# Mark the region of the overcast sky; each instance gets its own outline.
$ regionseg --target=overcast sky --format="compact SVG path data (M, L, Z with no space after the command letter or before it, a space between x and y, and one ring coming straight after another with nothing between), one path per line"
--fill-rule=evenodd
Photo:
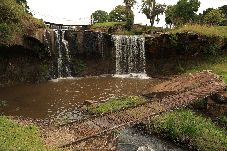
M30 8L32 12L37 18L41 18L45 21L56 22L54 23L73 24L88 24L90 19L90 15L95 11L101 9L99 10L104 10L108 12L108 13L116 6L123 3L123 0L27 0ZM227 5L227 0L200 0L201 4L199 12L201 12L206 9L210 7L216 8L225 5ZM149 22L146 18L145 15L139 13L139 9L138 6L134 6L135 19L135 23L149 24ZM164 3L168 5L176 4L178 0L157 0L158 3L164 4ZM165 25L164 16L162 16L161 19L160 23L155 26L163 26ZM138 4L137 5L141 2L141 0L137 0Z

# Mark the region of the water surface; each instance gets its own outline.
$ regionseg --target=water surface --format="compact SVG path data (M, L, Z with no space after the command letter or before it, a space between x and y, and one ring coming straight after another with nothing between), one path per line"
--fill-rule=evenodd
M158 83L158 80L150 79L141 79L121 78L117 78L110 76L101 76L97 77L91 77L83 78L67 79L51 81L45 83L28 85L24 84L6 88L0 88L0 100L4 100L7 102L7 106L2 109L2 112L6 115L19 116L37 119L54 119L64 117L68 117L77 119L81 117L81 112L78 111L78 108L82 106L86 100L90 100L99 102L104 101L111 97L114 97L128 95L138 95L142 92L156 83Z

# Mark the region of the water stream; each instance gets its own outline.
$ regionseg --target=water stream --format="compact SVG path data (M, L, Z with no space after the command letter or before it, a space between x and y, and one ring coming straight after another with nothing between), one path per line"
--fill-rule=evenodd
M119 136L118 141L118 151L186 151L188 150L171 142L163 139L151 134L144 133L135 128L128 128L123 130L122 130Z
M56 40L55 41L55 46L56 44L55 50L56 48L55 52L57 53L57 58L56 56L57 62L56 60L57 65L53 65L52 72L52 79L63 78L68 77L72 77L71 74L71 64L70 53L68 47L68 43L65 39L65 30L59 29L55 29L54 31ZM57 66L57 68L54 67Z

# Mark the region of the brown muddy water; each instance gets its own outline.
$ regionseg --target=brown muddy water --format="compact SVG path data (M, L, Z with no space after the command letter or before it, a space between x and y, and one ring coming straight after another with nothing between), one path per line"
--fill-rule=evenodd
M28 85L19 85L0 89L0 101L5 102L4 107L0 107L1 111L4 115L17 116L21 116L25 118L30 118L42 120L54 120L63 118L74 119L78 119L82 118L83 114L77 109L82 106L86 100L90 100L99 102L104 101L111 97L115 97L129 95L140 95L143 91L152 86L160 82L160 80L150 79L141 79L119 78L114 77L110 76L100 76L98 77L75 78L73 79L64 79L56 81L49 81L45 83Z

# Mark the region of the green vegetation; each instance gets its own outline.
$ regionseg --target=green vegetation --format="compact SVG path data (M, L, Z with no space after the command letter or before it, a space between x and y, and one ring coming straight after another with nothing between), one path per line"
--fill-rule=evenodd
M211 37L217 36L221 37L225 37L226 39L227 35L227 26L209 26L205 25L191 24L187 24L183 26L182 27L171 30L170 29L170 33L174 33L173 34L181 32L194 32L199 34L204 35Z
M108 17L109 17L107 12L100 10L95 11L93 14L92 12L93 19L93 23L100 23L107 22L108 21Z
M144 98L136 96L128 96L130 97L113 98L111 98L106 102L95 105L93 105L86 107L86 109L89 113L96 114L101 114L111 112L117 111L122 109L135 106L146 102L146 100Z
M119 5L115 7L109 14L109 21L112 22L126 22L127 18L126 13L127 15L127 10L125 6L121 5Z
M0 3L0 43L6 44L15 43L19 41L19 40L22 36L30 33L38 28L40 28L45 27L45 26L42 21L38 20L33 17L28 13L26 7L28 5L24 5L24 1L25 3L27 1L5 0L1 0Z
M227 83L227 56L220 56L218 57L211 57L207 59L207 60L202 63L196 64L190 64L192 65L185 70L185 71L189 73L191 72L195 72L205 70L211 70L215 73L219 75L223 78L224 82Z
M195 113L189 110L183 109L182 110L178 110L173 112L166 113L160 116L153 118L150 123L147 127L148 130L159 134L163 134L167 137L170 137L171 139L185 143L190 147L194 147L198 150L209 151L222 151L227 150L227 134L225 130L218 127L209 119L206 118L195 114Z
M44 145L44 143L41 138L41 135L37 127L36 127L32 125L24 125L24 126L13 121L4 116L0 116L0 150L8 151L11 150L31 151L42 151L56 150L58 149L50 148Z
M159 15L164 13L166 8L166 5L164 5L156 3L156 1L154 0L142 0L142 5L141 12L146 15L147 19L151 20L150 21L151 26L153 26L155 21L155 18L157 17L156 21L158 21L159 23L160 18L159 20Z
M207 108L207 100L205 99L200 99L202 100L198 100L190 105L189 108L195 109L198 110L202 110Z
M136 0L124 0L124 3L126 7L126 26L127 30L131 31L129 30L131 30L134 23L134 14L132 10L132 7L136 4Z
M203 16L203 21L208 24L213 25L219 25L224 19L224 15L220 9L214 9L210 11L204 15Z
M166 12L166 21L169 21L166 23L177 25L175 26L183 25L190 22L195 21L197 16L196 13L198 10L200 6L200 4L199 0L179 0L176 5L168 6Z
M92 24L92 28L108 28L113 27L119 25L124 25L127 23L123 22L105 22L103 23L97 23L93 25Z
M221 125L227 129L227 116L222 116L221 118L220 116L219 122Z

